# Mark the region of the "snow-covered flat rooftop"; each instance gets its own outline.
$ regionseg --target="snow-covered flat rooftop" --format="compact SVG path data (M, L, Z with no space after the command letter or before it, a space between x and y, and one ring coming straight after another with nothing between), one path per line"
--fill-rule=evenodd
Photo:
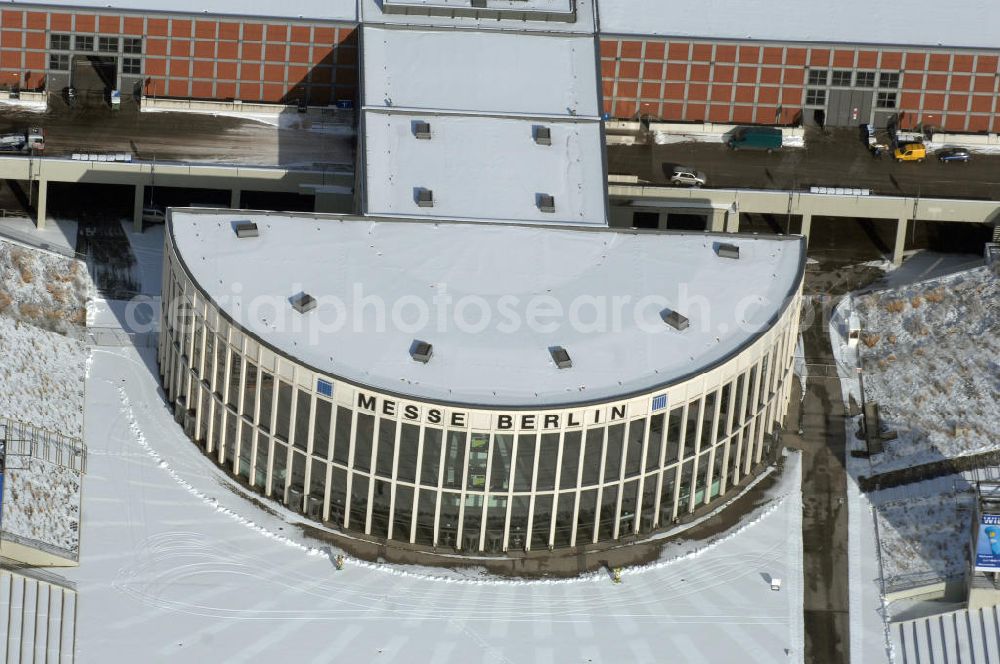
M945 12L936 0L910 0L903 9L895 3L873 3L866 0L844 0L835 4L818 0L774 0L751 2L743 0L706 0L679 8L676 3L659 0L599 0L600 25L602 34L654 35L679 37L774 41L847 43L996 48L998 44L997 26L1000 22L1000 4L992 0L962 0L949 4Z
M56 6L63 9L74 8L101 10L128 10L154 13L159 12L279 18L337 20L355 22L358 16L356 0L299 0L290 6L270 0L175 0L168 2L161 0L39 0L32 4Z
M365 113L364 159L366 215L419 215L425 217L606 225L605 191L600 124L592 121L535 121L518 118L384 112ZM419 188L432 191L433 206L420 207L417 202ZM543 212L539 207L539 195L554 196L555 212ZM416 125L420 121L430 125L430 139L416 138ZM550 130L550 145L539 144L535 138L538 128Z
M598 116L600 112L594 39L588 36L558 35L529 35L507 32L439 30L365 26L363 32L364 106L505 114Z
M257 215L260 237L237 239L232 226L246 214L173 209L171 230L178 252L197 283L234 320L273 347L332 377L425 400L489 406L564 405L618 397L667 385L726 359L768 328L799 286L804 258L801 239L690 233L641 233L608 229L559 228L500 224L363 219L328 215ZM288 299L302 291L313 296L319 306L305 315L294 312ZM408 351L416 339L433 344L433 356L427 364L412 360ZM690 326L682 332L665 324L660 316L670 308L690 318ZM572 360L572 368L558 370L549 353L553 346L564 346ZM740 246L739 260L717 257L714 247L720 240Z

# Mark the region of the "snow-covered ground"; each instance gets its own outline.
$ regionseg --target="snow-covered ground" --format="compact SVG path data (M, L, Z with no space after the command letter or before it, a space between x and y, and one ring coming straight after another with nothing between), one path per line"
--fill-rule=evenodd
M278 507L273 513L252 506L180 431L158 394L151 349L96 349L88 384L86 437L91 455L84 496L85 536L79 568L66 571L81 595L77 637L81 661L125 662L166 660L248 662L272 660L446 662L579 662L660 661L709 662L745 661L763 663L802 661L801 500L797 459L794 455L772 501L741 527L713 542L676 547L673 560L625 571L622 584L612 584L605 573L570 580L521 582L453 572L348 561L344 571L335 571L330 559L336 551L304 536L295 524L300 518ZM781 592L770 591L770 576L784 580Z
M0 415L74 438L83 437L84 387L88 351L85 345L80 342L0 314Z
M137 270L141 286L141 293L148 295L159 295L162 289L163 251L165 225L161 224L147 227L141 232L135 231L131 219L122 219L120 222L127 237L138 266Z
M74 555L78 552L80 539L79 531L81 479L81 472L31 457L7 455L4 476L3 493L2 528L5 532L57 547Z
M79 337L86 318L86 301L91 295L91 285L86 267L82 262L43 251L28 248L15 243L0 239L0 314L30 323L38 327L70 336Z
M1000 448L1000 279L994 269L983 267L976 269L854 298L854 306L862 321L861 359L867 400L878 403L884 427L898 432L898 439L885 442L885 453L873 458L873 470L877 473Z
M356 132L352 122L336 122L332 116L326 117L313 113L301 114L296 111L285 111L270 113L253 113L249 112L170 108L165 109L143 107L140 112L151 113L184 113L236 118L273 126L280 129L299 130L317 133L345 136L354 136Z

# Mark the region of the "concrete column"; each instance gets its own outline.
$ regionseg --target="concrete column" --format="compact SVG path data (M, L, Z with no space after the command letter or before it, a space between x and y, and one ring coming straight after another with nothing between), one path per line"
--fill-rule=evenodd
M710 230L713 232L723 232L726 226L727 210L725 209L713 208L710 224Z
M241 189L231 189L231 194L230 209L240 209Z
M726 212L726 224L725 231L728 233L735 233L739 232L740 212L731 208Z
M893 255L892 260L893 264L897 266L901 264L905 247L905 242L908 225L908 219L904 217L898 219L897 224L895 243L893 249Z
M801 235L805 236L806 240L806 247L808 245L811 229L812 217L811 213L803 213L802 216L801 231Z
M43 230L46 226L47 208L47 180L43 179L39 179L37 184L38 188L38 192L35 206L36 208L36 227Z
M144 185L136 183L135 188L133 214L133 227L136 232L142 232L143 228L142 215L144 204Z
M658 219L658 229L663 230L668 228L669 213L665 211L660 211Z

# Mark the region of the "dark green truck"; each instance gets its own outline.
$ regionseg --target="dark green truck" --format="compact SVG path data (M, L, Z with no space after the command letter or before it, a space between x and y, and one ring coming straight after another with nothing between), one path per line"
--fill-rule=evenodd
M728 147L734 150L747 149L765 150L770 153L782 147L782 133L780 129L772 127L744 127L738 129L727 141Z

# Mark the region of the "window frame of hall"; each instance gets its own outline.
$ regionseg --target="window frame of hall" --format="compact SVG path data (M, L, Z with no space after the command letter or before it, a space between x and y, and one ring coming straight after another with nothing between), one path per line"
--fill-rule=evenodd
M417 547L428 547L426 506L433 502L433 528L429 546L446 547L442 517L445 504L457 505L450 543L461 551L502 554L516 548L515 532L525 550L569 547L648 534L724 498L759 471L764 438L786 411L792 363L789 357L797 314L794 301L782 312L777 324L739 352L714 379L703 375L660 391L673 394L661 409L652 410L652 394L596 406L646 402L645 410L627 410L625 419L571 428L563 424L558 431L457 427L403 419L403 404L411 403L425 409L434 405L357 386L315 372L272 350L226 319L189 279L176 260L169 257L164 292L181 298L182 307L162 306L164 334L158 350L165 388L181 420L190 419L195 432L206 423L203 445L216 462L242 482L310 517L382 541ZM396 400L391 467L374 465L388 440L380 434L384 413L362 411L357 404L357 392ZM356 462L359 414L373 417L372 443L367 450L369 471L360 471ZM417 426L413 481L401 477L403 425ZM454 490L445 484L451 432L460 432L461 466ZM485 441L485 485L470 487L472 460L472 440L477 437ZM291 388L287 444L278 438L279 391L282 381ZM518 473L529 471L519 463L522 435L533 441L528 483L518 483ZM325 449L315 441L321 400L330 406ZM499 463L503 437L511 437L500 490L494 490L494 463ZM266 432L259 421L263 408L263 374L273 376ZM349 433L346 463L336 461L345 423ZM679 418L677 457L669 457L673 418ZM430 478L425 478L424 457L437 449L438 460ZM354 509L353 480L364 481L363 504ZM599 459L592 484L584 481L588 459ZM609 432L613 426L621 428L622 444L611 447ZM332 383L332 395L320 394L318 379ZM655 446L652 423L659 414L663 418ZM595 501L593 513L583 514L585 495ZM301 470L302 496L290 489ZM389 490L377 504L376 483ZM296 417L308 408L309 421L300 425ZM436 448L427 444L433 429L440 443ZM334 504L334 495L343 496L343 510ZM656 450L655 465L649 466L650 450ZM280 482L277 472L282 465L287 471ZM189 358L200 360L200 367L189 366ZM576 455L565 470L563 458ZM525 512L516 520L515 503ZM504 512L502 528L494 517ZM283 465L274 453L284 450Z

